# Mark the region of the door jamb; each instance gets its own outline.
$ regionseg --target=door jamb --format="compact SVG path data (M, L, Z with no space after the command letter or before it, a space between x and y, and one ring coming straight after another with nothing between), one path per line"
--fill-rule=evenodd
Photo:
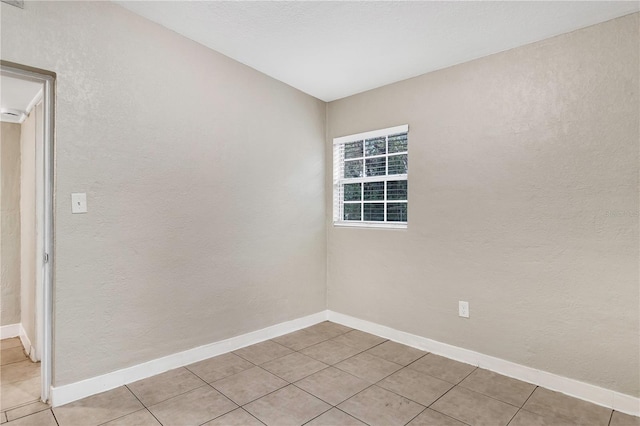
M43 204L42 217L36 218L41 225L42 235L38 236L43 252L36 254L36 267L42 267L41 282L36 282L36 341L41 354L41 399L45 402L49 400L53 374L53 312L54 248L55 154L54 148L55 134L55 73L5 61L0 61L0 74L43 84L43 163L36 166L44 168L43 173L44 182L40 182L43 188L42 195L44 199L35 200Z

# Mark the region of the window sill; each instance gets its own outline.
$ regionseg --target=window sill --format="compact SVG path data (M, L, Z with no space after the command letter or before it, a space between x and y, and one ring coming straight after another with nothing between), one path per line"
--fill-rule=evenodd
M369 222L334 222L332 226L337 227L363 228L372 228L395 229L407 229L407 223L391 223Z

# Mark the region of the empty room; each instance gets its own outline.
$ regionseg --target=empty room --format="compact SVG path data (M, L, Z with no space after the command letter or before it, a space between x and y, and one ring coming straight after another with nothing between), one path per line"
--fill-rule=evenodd
M546 426L555 425L640 426L640 3L636 1L504 1L58 1L2 0L0 7L1 188L0 421L10 426L189 426L193 425Z

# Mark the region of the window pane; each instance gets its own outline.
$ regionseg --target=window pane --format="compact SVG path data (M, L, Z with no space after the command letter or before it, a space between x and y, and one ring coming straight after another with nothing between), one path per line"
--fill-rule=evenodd
M344 166L344 178L355 178L363 176L362 164L363 160L353 160L351 161L345 161Z
M361 183L355 183L351 184L344 184L344 191L343 195L344 197L344 201L360 201L362 196L361 187Z
M387 200L407 200L407 183L406 179L401 181L387 181ZM366 192L366 186L365 189Z
M378 137L380 138L367 139L365 142L365 156L381 155L386 153L386 137Z
M407 203L387 203L387 222L407 222ZM366 210L365 213L366 216Z
M388 137L388 145L389 153L400 152L407 151L407 133L401 133L403 134L392 135Z
M386 174L386 157L378 157L380 158L365 159L366 176L380 176Z
M348 204L344 204L344 220L358 221L361 220L361 203L350 203Z
M344 157L347 159L352 158L363 157L363 141L355 141L357 142L352 142L344 144Z
M364 200L384 200L384 182L369 182L364 184Z
M389 164L388 173L389 175L398 174L406 174L408 169L408 163L407 154L403 154L399 155L389 156Z
M364 221L384 221L384 203L368 203L364 205Z

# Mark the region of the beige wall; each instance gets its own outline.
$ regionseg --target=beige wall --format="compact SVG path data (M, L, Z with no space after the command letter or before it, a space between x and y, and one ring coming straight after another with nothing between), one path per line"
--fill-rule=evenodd
M638 51L639 17L637 13L585 29L329 103L327 158L333 137L409 123L409 219L408 230L349 229L328 227L328 305L331 310L632 395L640 396L638 233L639 56ZM471 319L457 317L458 300L470 301ZM331 164L327 163L326 188L330 191ZM327 192L328 210L332 202Z
M20 323L21 306L20 297L20 169L20 124L2 122L0 133L0 169L1 173L0 206L1 213L0 222L0 239L1 243L0 250L1 291L0 298L0 325L7 325Z
M36 345L36 321L35 314L36 292L36 202L36 161L38 146L42 144L41 138L38 134L38 123L41 119L41 103L32 110L21 126L20 141L21 148L20 213L21 239L20 251L21 319L21 323L27 337L32 345ZM31 354L31 348L26 348Z
M54 360L54 385L62 385L313 313L325 309L325 262L324 150L325 104L311 97L131 13L110 2L26 2L24 10L2 4L2 59L56 72L56 224ZM71 215L70 193L87 192L89 214Z

